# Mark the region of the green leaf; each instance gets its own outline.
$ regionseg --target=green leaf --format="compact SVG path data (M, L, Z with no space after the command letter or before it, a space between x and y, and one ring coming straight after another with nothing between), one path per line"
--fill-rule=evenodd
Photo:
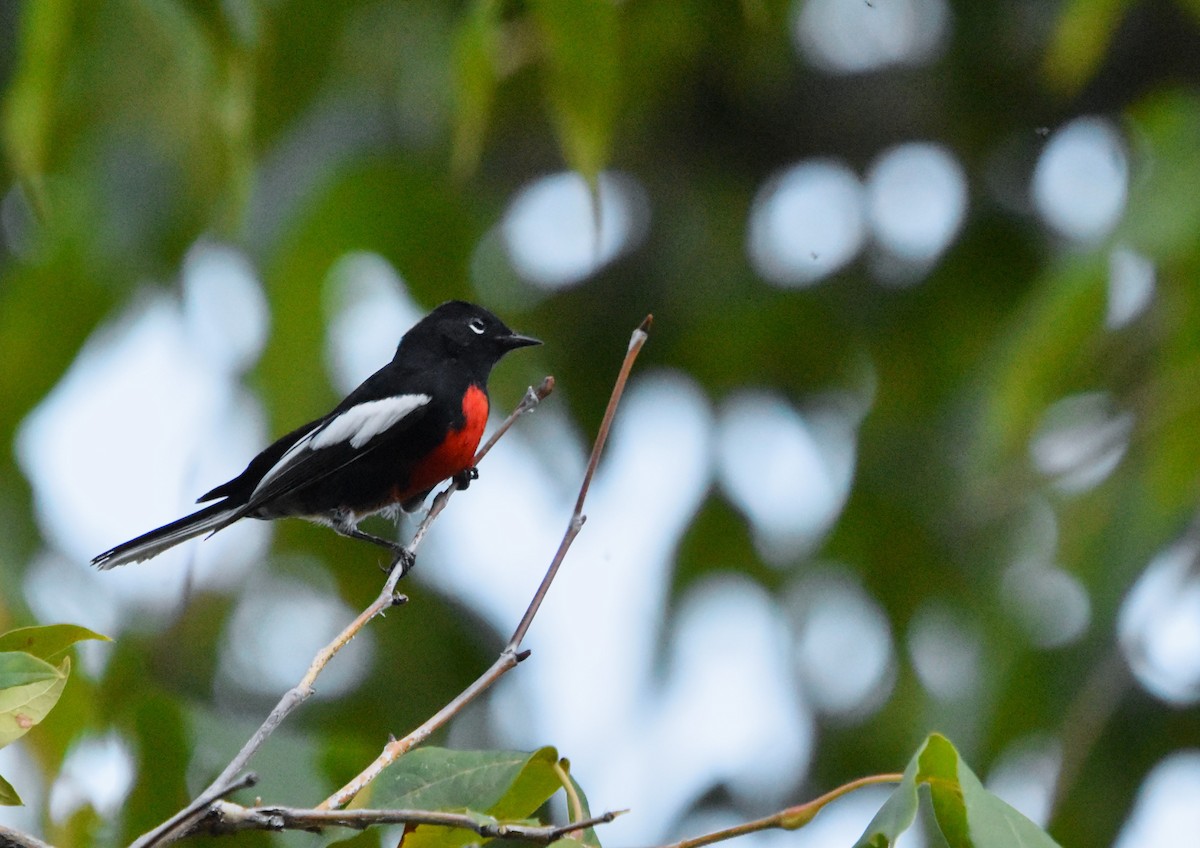
M108 637L81 626L68 624L50 625L19 628L0 635L0 652L9 651L21 651L43 660L51 660L79 641L90 640L111 641Z
M336 838L328 842L320 842L321 848L379 848L381 840L378 829L365 829L357 833L341 838ZM383 848L391 848L392 844L389 840Z
M493 0L477 0L463 21L457 34L452 57L456 106L453 151L453 171L460 179L472 173L478 165L498 83L496 59L499 20L498 3Z
M986 790L973 772L963 764L961 768L959 779L970 832L973 838L973 844L979 848L1052 848L1058 844L1039 827L1012 807L992 793Z
M15 54L19 59L5 104L3 133L9 161L17 175L30 191L30 199L37 210L44 215L46 207L42 178L46 172L54 129L60 79L66 63L62 60L72 32L74 9L71 3L31 4L21 10L19 42Z
M1063 91L1075 92L1093 76L1104 56L1123 14L1129 5L1125 0L1068 0L1062 7L1045 62L1046 72L1051 82Z
M23 803L16 791L1 775L0 777L0 806L22 806Z
M553 748L545 747L531 753L506 751L458 751L436 748L422 748L407 754L383 772L368 789L355 798L350 807L365 807L466 812L504 821L524 819L534 813L561 785L555 769L557 754ZM478 834L466 829L422 826L407 833L403 841L405 848L451 848L479 840Z
M61 695L70 671L70 657L64 657L61 665L56 668L30 655L16 652L0 653L0 747L4 747L22 736L42 720L58 700Z
M919 756L919 780L928 787L937 822L947 843L953 848L968 848L972 844L969 836L959 779L959 768L966 769L965 764L961 764L956 750L946 738L934 733L927 740Z
M1200 101L1192 94L1177 91L1153 94L1131 111L1133 127L1132 172L1126 214L1115 235L1123 242L1161 262L1174 262L1194 249L1196 233L1200 228L1200 196L1193 190L1200 179L1200 155L1194 142L1200 130Z
M952 848L1054 848L1058 844L1032 822L999 798L986 790L946 738L932 733L909 763L901 782L874 818L858 842L855 848L885 848L894 845L899 836L913 824L918 806L918 789L922 784L928 788L936 820L946 842Z
M56 678L58 673L56 668L43 660L23 652L7 651L0 654L0 690L16 687Z
M531 14L541 38L545 84L550 108L566 161L592 185L608 160L619 100L619 26L617 4L609 0L536 0L531 5Z
M515 751L459 751L429 747L410 752L384 771L371 787L371 807L437 810L479 810L500 818L522 817L530 814L560 786L553 767L558 756L553 748L545 747L531 753Z

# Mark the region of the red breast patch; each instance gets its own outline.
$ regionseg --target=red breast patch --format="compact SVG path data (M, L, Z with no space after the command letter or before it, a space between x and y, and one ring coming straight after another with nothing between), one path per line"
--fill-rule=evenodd
M487 422L489 407L487 395L478 386L470 385L463 396L462 409L465 421L461 428L449 430L441 445L414 467L409 479L408 492L404 493L400 500L427 490L471 466Z

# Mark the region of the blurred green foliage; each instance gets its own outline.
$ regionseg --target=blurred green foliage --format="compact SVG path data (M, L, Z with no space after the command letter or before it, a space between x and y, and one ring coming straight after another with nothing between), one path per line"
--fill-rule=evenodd
M815 71L798 58L790 34L794 5L773 0L374 2L233 2L102 0L92 3L25 3L0 6L0 79L4 87L3 242L0 256L0 443L11 445L18 424L59 379L91 332L148 285L174 290L183 253L201 236L232 241L256 262L271 308L271 340L250 378L278 433L326 407L334 392L294 364L321 362L326 319L319 288L332 263L349 250L375 250L396 266L424 305L472 294L472 255L516 191L534 177L572 166L590 178L615 165L644 184L654 216L646 243L577 287L530 301L508 320L548 342L540 354L584 432L598 421L612 374L595 366L602 351L623 351L629 330L649 311L658 319L642 363L685 370L717 401L741 386L770 387L800 405L811 392L850 385L868 369L878 389L859 436L854 490L818 557L847 564L884 608L899 643L922 604L946 603L983 635L983 705L968 717L929 696L904 659L890 700L855 726L822 726L813 768L800 785L818 789L899 766L934 727L946 729L980 772L1023 733L1059 735L1071 776L1049 830L1064 845L1110 844L1148 770L1166 754L1200 740L1200 710L1174 710L1140 691L1113 659L1117 605L1152 556L1186 532L1200 494L1200 90L1200 6L1194 2L955 2L946 50L929 64L841 76ZM837 156L861 171L887 146L912 139L944 142L967 168L972 207L962 233L920 284L900 290L878 284L865 259L812 289L781 290L761 281L746 257L746 221L756 193L774 172L808 156ZM199 597L162 636L123 635L100 681L77 674L28 746L47 773L56 774L72 738L117 727L135 744L139 780L114 832L87 810L45 831L51 842L130 839L185 802L190 768L217 768L270 705L246 704L246 727L217 726L206 705L230 600ZM293 741L327 765L331 783L376 751L381 733L413 725L475 676L492 647L475 618L452 599L431 599L403 612L403 627L379 628L380 651L393 665L374 688L297 715ZM1133 172L1123 221L1104 243L1065 247L1031 212L1001 202L992 168L1002 147L1036 147L1035 131L1091 112L1115 116L1124 128ZM1023 539L1031 503L1049 503L1059 521L1055 562L1080 580L1091 598L1091 623L1082 640L1051 650L1032 645L996 600L1000 577ZM1028 445L1048 406L1069 393L1105 389L1135 420L1130 448L1111 478L1083 494L1063 495L1030 467ZM735 567L777 591L805 561L782 573L759 562L743 518L714 490L684 540L675 568L675 593L706 574ZM33 622L18 587L41 542L28 487L8 450L0 454L0 630ZM1105 329L1109 251L1119 243L1154 260L1156 299L1131 325ZM281 549L333 550L333 534L287 524L276 538ZM367 567L337 572L337 591L358 607L379 578ZM498 373L494 395L511 405L534 373ZM188 764L202 732L214 761ZM268 775L287 752L267 750L259 770ZM396 681L422 679L416 696Z

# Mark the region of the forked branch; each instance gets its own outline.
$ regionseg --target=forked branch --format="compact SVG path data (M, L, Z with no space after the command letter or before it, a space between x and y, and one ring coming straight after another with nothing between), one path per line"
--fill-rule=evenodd
M525 613L499 657L481 676L427 721L404 737L390 741L372 763L344 786L320 804L319 809L339 809L370 783L389 765L405 753L421 743L514 667L528 656L528 651L520 651L520 646L558 571L566 554L585 521L583 507L614 417L633 365L648 336L653 317L648 316L632 335L626 355L615 383L584 475L571 519L552 561Z
M216 834L229 834L246 830L317 830L334 826L358 829L387 824L428 825L467 829L485 838L515 839L547 845L569 833L613 821L622 812L610 812L557 826L540 826L483 819L477 815L423 810L387 810L365 809L343 810L302 809L274 806L246 807L222 801L212 805L200 829Z
M332 658L356 636L367 623L391 607L403 604L407 599L396 591L397 583L404 573L403 556L395 562L377 598L328 644L317 653L305 674L297 685L284 694L263 723L213 782L186 807L158 826L137 839L130 848L147 848L172 842L182 837L209 806L245 785L245 778L238 778L249 761L286 717L313 694L315 681ZM529 388L522 400L475 455L473 462L476 466L521 415L531 411L554 390L554 379L548 375L537 388ZM441 512L458 486L453 482L435 496L430 508L405 548L410 562L432 523Z

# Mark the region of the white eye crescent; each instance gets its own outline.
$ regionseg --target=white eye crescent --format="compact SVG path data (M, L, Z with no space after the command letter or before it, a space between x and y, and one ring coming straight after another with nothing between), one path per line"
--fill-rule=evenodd
M483 334L485 330L484 322L478 318L474 318L468 324L469 328L476 334Z

